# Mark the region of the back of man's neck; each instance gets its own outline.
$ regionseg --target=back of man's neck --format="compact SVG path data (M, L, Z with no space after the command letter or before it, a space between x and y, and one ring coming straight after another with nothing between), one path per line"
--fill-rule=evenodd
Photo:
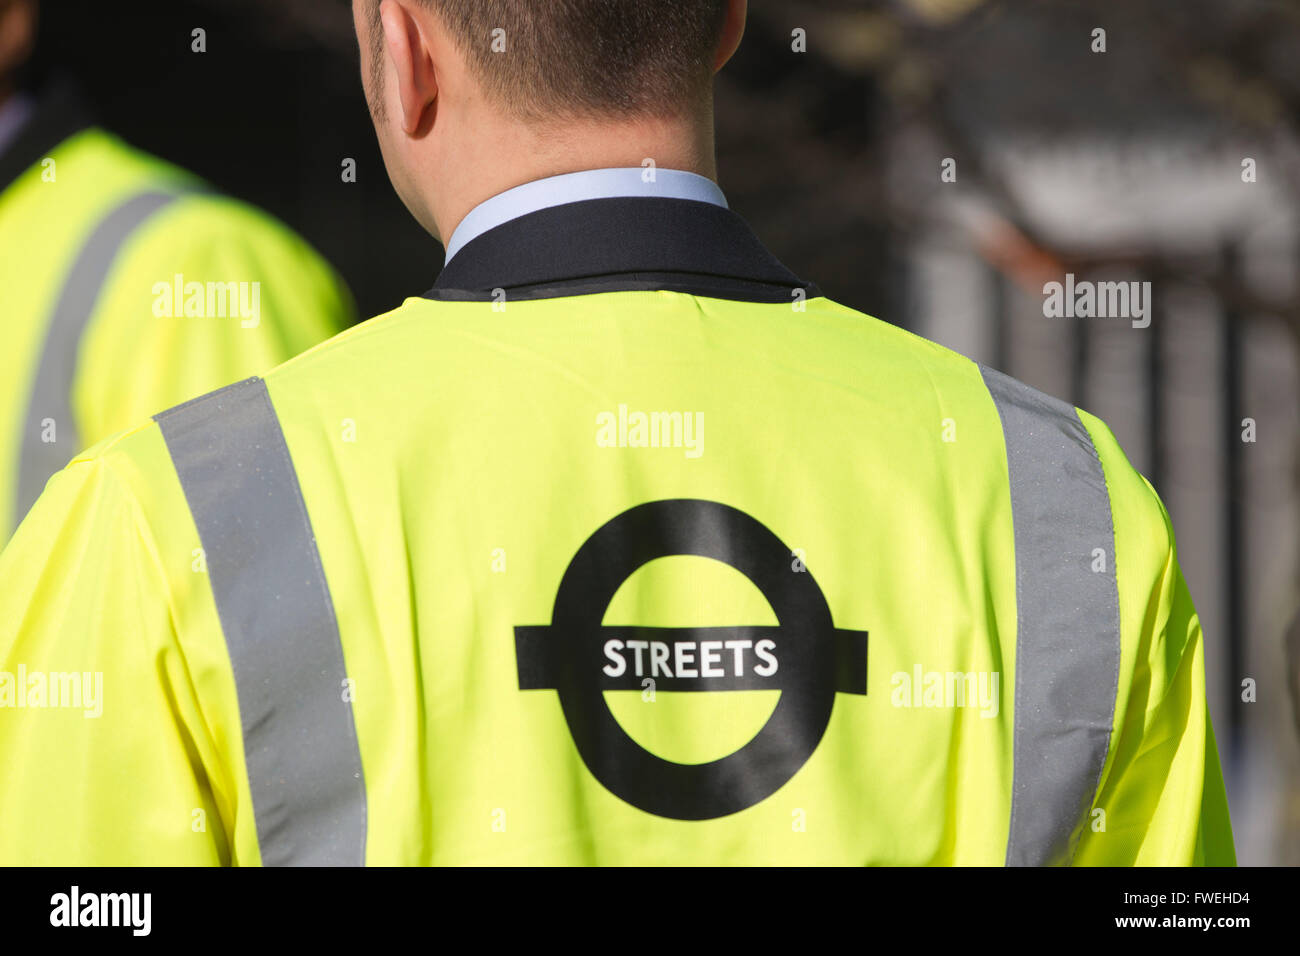
M483 162L467 163L452 174L459 182L444 182L433 198L434 219L438 228L438 238L445 243L460 222L475 206L502 192L533 181L585 170L648 166L692 172L717 181L711 112L705 122L679 118L634 120L624 124L598 123L529 128L512 139L503 134Z

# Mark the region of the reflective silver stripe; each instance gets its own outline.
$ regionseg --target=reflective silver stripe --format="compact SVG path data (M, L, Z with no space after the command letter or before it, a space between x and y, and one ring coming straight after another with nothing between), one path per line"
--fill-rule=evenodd
M335 612L309 518L284 436L263 380L253 377L156 415L196 525L236 681L246 761L262 858L265 865L364 865L367 806L358 741L351 704L344 696L345 664Z
M1103 470L1095 447L1074 408L989 368L980 369L1001 417L1007 453L1014 532L1018 620L1015 661L1014 773L1006 865L1068 864L1094 801L1109 746L1117 691L1121 643L1112 513ZM1096 548L1105 554L1105 571L1093 571Z
M179 197L173 192L154 191L137 194L115 208L96 227L80 251L68 273L50 319L23 426L13 525L18 526L44 489L45 483L83 448L72 410L72 388L80 342L110 269L123 243L144 221ZM54 421L56 442L44 442L43 420Z

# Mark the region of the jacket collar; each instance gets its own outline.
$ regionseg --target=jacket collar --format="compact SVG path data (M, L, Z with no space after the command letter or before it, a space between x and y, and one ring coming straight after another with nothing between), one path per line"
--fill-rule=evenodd
M747 301L784 302L820 294L813 284L797 278L764 247L741 217L725 207L692 200L643 197L591 199L549 207L514 218L470 240L444 268L426 298L445 300L535 299L624 290L666 290Z
M450 261L458 250L477 236L512 219L544 208L601 198L665 198L690 199L727 207L725 195L713 180L693 172L667 168L655 169L650 176L642 166L586 169L537 179L505 190L478 204L459 223L446 243L446 261Z
M23 173L46 156L62 142L93 125L88 109L70 84L60 82L38 99L33 112L17 135L0 156L0 191L6 189Z

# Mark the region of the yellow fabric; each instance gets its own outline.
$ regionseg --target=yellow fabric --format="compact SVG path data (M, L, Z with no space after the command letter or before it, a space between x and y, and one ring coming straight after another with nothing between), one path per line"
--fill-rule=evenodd
M65 384L72 397L77 447L72 447L72 430L55 431L56 440L69 444L63 459L159 411L226 384L262 372L331 336L352 321L350 293L323 260L290 230L262 212L214 193L191 193L151 217L130 234L114 260L80 341L75 379ZM5 317L6 347L0 351L0 542L21 517L13 513L22 433L53 307L86 240L109 213L133 196L148 190L203 187L180 170L131 148L110 134L93 128L71 137L49 152L52 168L38 162L0 193L0 311ZM258 291L256 324L226 308L227 316L166 315L155 287L176 282L192 283L246 282L250 307L254 282Z
M1143 622L1134 642L1125 628L1115 723L1116 730L1094 807L1104 810L1104 830L1094 830L1098 818L1095 811L1080 841L1075 862L1101 865L1236 864L1225 791L1207 705L1203 640L1199 620L1177 561L1173 527L1153 487L1127 463L1111 431L1092 415L1081 414L1102 459L1110 492L1116 532L1116 561L1122 620Z
M622 292L494 306L412 300L284 364L266 376L323 559L350 678L368 803L368 864L523 864L1002 864L1006 853L1013 767L1016 575L1007 463L998 413L975 365L960 356L821 297L803 311L668 292ZM0 828L0 863L260 863L242 744L236 688L193 522L158 426L147 423L83 455L58 477L0 559L0 671L103 671L103 715L0 708L0 813L23 824ZM779 536L824 595L836 627L869 632L868 695L837 694L827 731L809 761L770 798L718 820L682 821L649 814L609 793L580 760L555 690L519 690L514 627L550 624L559 582L575 552L605 522L636 504L668 498L707 498L741 509ZM1232 863L1232 838L1206 709L1201 641L1162 506L1099 422L1087 416L1113 497L1123 650L1114 731L1096 807L1105 810L1105 831L1085 827L1075 863ZM605 626L774 625L771 606L737 571L707 558L653 560L624 582L602 618ZM776 702L772 690L719 693L607 692L612 713L641 745L667 759L690 763L722 757L754 735ZM704 413L701 449L601 446L597 421L620 408ZM898 707L897 675L924 672L989 672L1002 676L994 707Z

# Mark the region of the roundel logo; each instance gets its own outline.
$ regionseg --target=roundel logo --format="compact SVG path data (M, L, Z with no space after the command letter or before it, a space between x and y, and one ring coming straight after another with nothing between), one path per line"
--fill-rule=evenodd
M520 690L555 690L579 754L595 778L617 797L651 814L682 820L712 819L744 810L766 799L791 780L817 749L828 725L837 693L866 695L867 632L835 628L826 600L809 571L792 571L789 548L762 523L736 508L708 500L672 499L641 504L611 519L587 539L568 565L557 591L550 625L515 627ZM779 689L779 700L767 721L749 742L728 756L702 764L678 764L647 751L624 730L611 713L603 693L612 690L640 690L644 676L652 676L659 691L708 692ZM739 570L759 589L777 616L777 626L691 627L613 627L601 625L607 607L622 583L649 560L676 555L709 557Z

